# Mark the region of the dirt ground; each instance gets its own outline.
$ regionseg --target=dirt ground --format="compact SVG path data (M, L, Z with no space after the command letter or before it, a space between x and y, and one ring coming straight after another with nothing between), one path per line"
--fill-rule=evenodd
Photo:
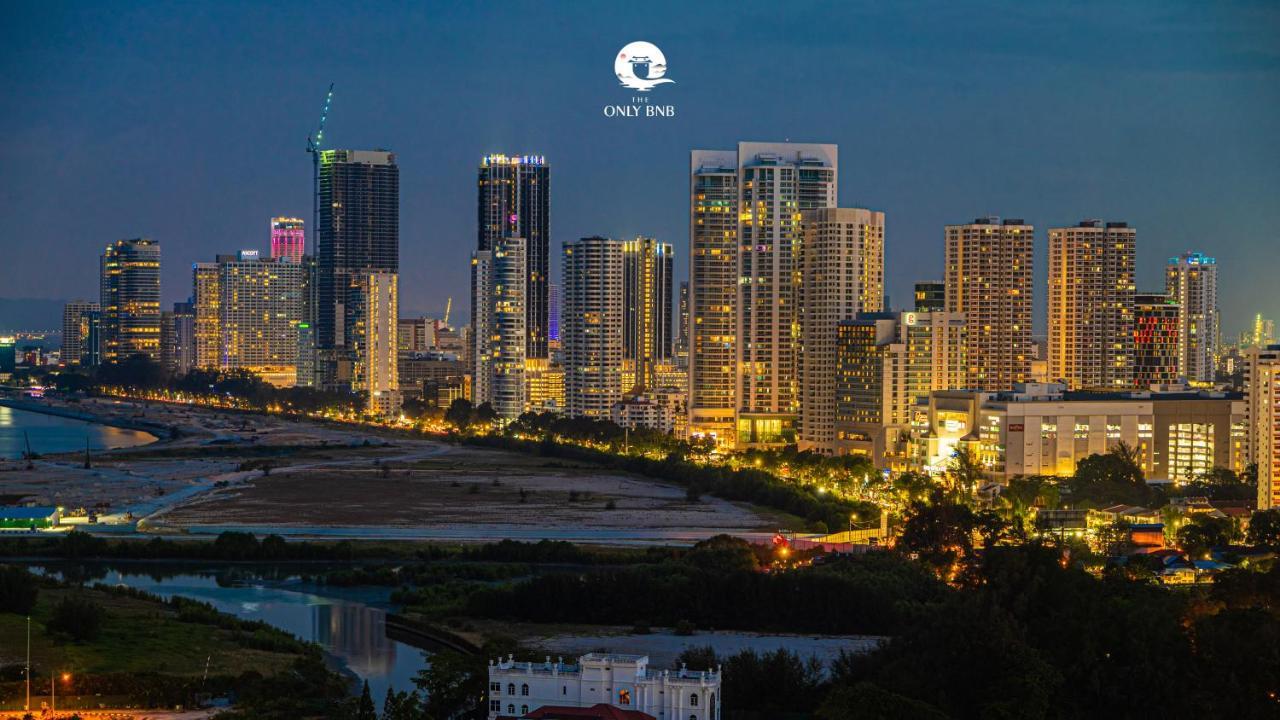
M176 439L98 455L86 470L79 455L51 456L36 462L36 470L0 466L0 483L6 496L22 498L22 502L59 505L69 510L98 508L99 529L147 533L215 533L228 528L300 536L434 539L468 541L553 538L585 542L688 542L722 532L765 533L780 526L777 516L710 497L689 503L682 488L648 479L603 471L592 466L498 450L461 446L358 426L318 423L173 405L91 400L76 406L81 411L149 420L180 429Z
M437 454L417 459L374 459L341 467L310 466L300 469L286 468L205 494L165 513L164 522L178 527L275 524L286 527L328 525L394 527L445 527L459 525L489 525L535 528L563 527L745 530L766 528L770 523L749 510L712 498L689 503L682 489L646 479L603 473L596 469L512 453L465 447L442 446Z

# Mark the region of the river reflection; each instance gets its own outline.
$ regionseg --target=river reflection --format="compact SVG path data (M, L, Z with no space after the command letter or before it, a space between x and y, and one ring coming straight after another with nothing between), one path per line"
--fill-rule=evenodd
M303 584L296 575L280 569L245 575L242 568L190 570L175 573L153 566L120 566L93 564L32 568L78 581L92 581L133 588L164 597L179 596L207 602L219 610L247 620L259 620L320 645L352 673L369 682L371 693L380 708L389 686L399 690L413 689L413 677L427 665L423 651L386 637L385 625L390 590L362 588L332 588Z

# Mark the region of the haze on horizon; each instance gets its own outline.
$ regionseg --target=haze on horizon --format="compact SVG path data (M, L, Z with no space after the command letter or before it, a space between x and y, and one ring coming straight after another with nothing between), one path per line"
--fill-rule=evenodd
M147 235L163 243L165 303L190 294L190 264L244 248L265 248L273 215L311 216L311 161L304 151L330 81L337 87L325 139L327 147L391 149L401 165L401 314L439 313L452 295L455 317L466 317L469 258L476 239L475 172L480 156L492 152L542 154L552 166L552 264L558 265L560 241L590 235L650 235L676 245L680 278L687 272L688 152L695 148L733 148L739 140L821 141L840 145L841 205L885 210L887 286L895 305L906 305L913 280L941 277L943 225L992 214L1025 218L1037 227L1037 324L1043 323L1046 230L1092 217L1126 221L1138 228L1138 290L1160 290L1165 258L1190 249L1218 257L1224 337L1229 340L1258 312L1280 320L1280 231L1280 4L1178 1L1036 7L1020 3L901 2L888 6L830 3L646 3L641 6L522 2L463 7L440 3L364 6L347 3L15 4L0 36L0 250L0 297L93 298L97 293L97 255L114 239ZM675 118L605 118L601 108L631 98L612 73L617 48L643 38L662 48L672 80L650 94L678 108Z

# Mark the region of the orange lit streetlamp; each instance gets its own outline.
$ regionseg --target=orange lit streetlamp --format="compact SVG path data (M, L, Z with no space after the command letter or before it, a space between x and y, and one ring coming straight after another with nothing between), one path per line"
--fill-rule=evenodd
M51 676L51 692L50 713L56 713L56 684L59 677L57 674ZM61 680L65 683L69 683L72 677L69 672L63 672L60 676Z

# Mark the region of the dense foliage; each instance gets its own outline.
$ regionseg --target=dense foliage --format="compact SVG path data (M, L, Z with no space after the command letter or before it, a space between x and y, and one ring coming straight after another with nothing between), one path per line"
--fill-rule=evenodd
M816 566L776 572L761 572L755 549L740 540L722 536L703 542L686 555L656 564L543 574L509 586L480 589L465 602L468 614L495 618L539 622L573 622L675 626L683 622L703 628L804 632L890 634L906 626L918 605L939 600L945 589L925 568L887 553L842 559Z

